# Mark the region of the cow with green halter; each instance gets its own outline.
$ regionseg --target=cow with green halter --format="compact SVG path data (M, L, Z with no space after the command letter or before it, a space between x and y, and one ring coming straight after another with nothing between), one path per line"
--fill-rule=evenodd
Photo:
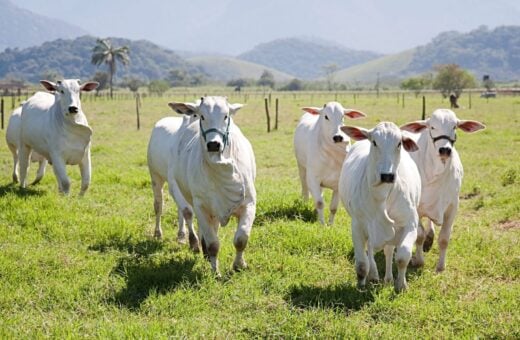
M233 269L240 270L247 266L243 256L250 234L256 211L256 193L254 182L256 175L255 157L250 143L233 121L233 117L243 104L230 104L225 97L214 97L208 96L195 103L169 103L170 107L176 112L189 116L197 115L197 119L180 131L170 147L168 167L168 184L179 208L185 219L196 217L199 225L200 242L205 256L211 263L212 270L219 276L218 261L217 257L220 247L218 235L219 227L227 224L232 216L237 217L238 225L233 241L236 251Z

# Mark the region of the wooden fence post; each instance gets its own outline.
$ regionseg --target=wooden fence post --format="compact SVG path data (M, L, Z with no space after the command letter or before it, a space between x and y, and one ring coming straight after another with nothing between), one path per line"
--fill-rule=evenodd
M277 97L275 100L275 125L274 129L277 130L278 130L278 125L279 109L279 100Z
M14 92L11 96L12 102L12 110L14 110L15 106L15 97Z
M1 128L3 131L4 127L4 100L5 99L1 98L0 103L0 110L1 120L0 118L1 122Z
M426 108L426 100L424 94L422 97L422 120L425 120Z
M269 134L270 130L270 117L269 110L268 99L266 96L264 99L265 104L265 108L267 121L267 131Z
M139 109L141 105L140 97L139 93L136 93L135 97L136 99L136 106L137 124L137 130L140 130L140 118Z
M405 95L403 92L402 97L402 108L405 108Z

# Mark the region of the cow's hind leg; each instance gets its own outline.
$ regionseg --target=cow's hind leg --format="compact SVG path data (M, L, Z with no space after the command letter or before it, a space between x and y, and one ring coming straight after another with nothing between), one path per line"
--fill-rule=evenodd
M22 188L26 188L27 184L26 182L27 180L27 176L31 154L32 151L29 146L25 145L22 144L18 150L19 154L19 166L20 180L20 184Z
M13 170L12 175L13 183L18 183L19 178L18 175L18 152L16 146L12 144L8 144L8 146L12 154L13 162Z
M298 168L301 185L302 193L302 197L304 201L308 201L309 195L309 190L307 185L306 174L306 168L303 166L299 164L298 163Z
M165 180L158 175L154 173L150 173L153 193L154 199L155 226L154 236L159 239L161 239L163 235L161 224L161 220L163 204L163 193L162 191Z

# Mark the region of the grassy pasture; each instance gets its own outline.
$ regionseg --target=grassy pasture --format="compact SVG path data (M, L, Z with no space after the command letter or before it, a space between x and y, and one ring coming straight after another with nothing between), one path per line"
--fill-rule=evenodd
M153 202L146 162L146 148L152 125L161 117L173 114L165 103L195 99L201 92L143 99L140 132L135 129L135 102L131 99L110 101L84 97L83 106L94 132L92 149L93 182L86 196L79 199L79 172L76 166L67 168L72 180L71 196L59 196L51 167L40 185L22 191L11 184L11 155L5 144L5 130L0 132L3 145L0 149L0 338L53 337L163 338L172 336L226 338L273 337L320 337L449 338L453 337L520 338L520 97L503 97L488 101L473 97L472 108L457 109L458 118L479 120L487 124L487 130L474 134L459 133L457 146L465 168L461 204L448 252L447 269L442 275L434 274L439 249L435 243L423 269L408 271L409 291L395 295L392 286L372 285L363 291L357 290L350 230L350 219L343 208L339 209L334 227L322 227L316 222L311 205L299 201L300 188L292 147L292 134L302 106L320 106L334 98L335 94L273 94L272 98L280 97L280 129L266 134L263 95L250 95L235 120L252 143L257 161L257 216L245 255L250 268L242 273L232 273L234 220L220 231L221 249L219 256L223 280L215 280L202 256L192 254L187 246L176 243L176 214L171 197L166 199L163 219L164 241L153 239ZM355 107L368 114L368 118L352 123L369 128L382 120L391 120L399 124L420 118L422 103L412 95L407 96L404 109L395 95L359 95L339 94L337 99L347 107ZM428 95L427 112L449 105L438 95ZM230 102L244 102L244 95L230 94ZM384 260L380 253L377 258L382 276ZM459 102L468 107L467 96Z

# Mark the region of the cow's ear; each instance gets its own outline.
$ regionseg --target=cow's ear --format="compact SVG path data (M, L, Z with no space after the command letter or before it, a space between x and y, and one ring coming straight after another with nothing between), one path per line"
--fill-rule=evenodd
M360 111L351 109L344 109L344 115L352 119L357 119L367 117L365 116L367 115Z
M405 150L409 152L414 152L418 150L419 150L419 148L415 141L411 138L406 136L403 136L402 139L402 144Z
M40 84L47 90L52 92L57 90L57 85L55 83L45 80L40 80Z
M199 108L200 102L198 104L192 103L187 103L171 102L167 104L173 110L179 114L192 115L196 113L198 109Z
M467 120L458 120L457 125L457 127L466 132L470 133L485 129L485 125L477 121Z
M99 85L99 83L97 82L88 82L86 83L81 85L80 88L81 91L89 92L96 89Z
M407 123L401 126L400 129L406 131L414 133L417 133L421 131L426 128L427 128L428 124L428 121L426 120L418 120L418 121Z
M321 111L321 109L316 107L303 107L302 110L308 113L315 115L319 115Z
M354 140L359 141L367 139L369 139L370 135L370 131L363 128L362 128L350 126L342 126L340 129L351 138Z
M232 104L229 104L229 111L231 115L233 115L244 106L244 104L236 103Z

